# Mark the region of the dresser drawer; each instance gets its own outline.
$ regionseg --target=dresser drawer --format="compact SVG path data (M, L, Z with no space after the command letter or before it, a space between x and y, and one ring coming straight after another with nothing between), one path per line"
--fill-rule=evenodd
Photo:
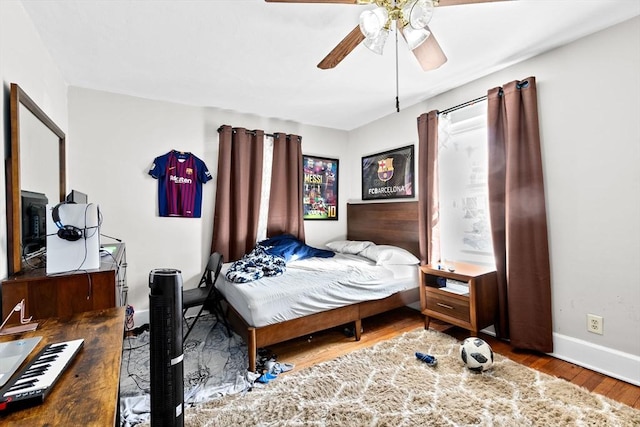
M468 298L462 298L462 299L447 295L443 292L427 292L426 301L426 308L429 310L444 314L446 315L460 320L466 322L470 322L470 315L469 302Z

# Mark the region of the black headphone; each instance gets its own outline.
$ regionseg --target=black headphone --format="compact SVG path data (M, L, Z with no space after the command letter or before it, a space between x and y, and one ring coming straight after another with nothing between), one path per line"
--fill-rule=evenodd
M64 204L67 204L67 202L61 202L54 207L52 211L52 218L55 224L58 228L57 235L62 239L69 241L76 241L82 238L84 234L82 229L71 225L65 225L61 222L59 214L59 207Z

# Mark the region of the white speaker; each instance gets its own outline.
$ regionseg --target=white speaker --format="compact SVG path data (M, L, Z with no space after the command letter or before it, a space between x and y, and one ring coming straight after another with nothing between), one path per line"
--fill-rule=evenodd
M99 207L95 204L85 204L63 203L56 205L48 204L46 210L47 214L46 265L47 274L95 269L100 268L100 260L99 249L100 245L99 218ZM67 230L82 234L77 240L71 240L61 237L66 235ZM56 214L54 219L54 210Z

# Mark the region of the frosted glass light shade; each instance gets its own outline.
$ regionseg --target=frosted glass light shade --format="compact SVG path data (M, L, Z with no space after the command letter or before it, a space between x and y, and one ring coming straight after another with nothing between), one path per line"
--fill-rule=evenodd
M416 0L408 3L403 7L402 11L404 20L409 23L410 26L415 29L421 29L426 27L429 23L433 15L434 8L432 0Z
M376 39L381 32L383 30L388 18L387 10L383 7L379 7L372 10L368 10L361 13L359 26L362 33L367 39Z
M384 46L387 39L389 31L383 28L379 33L376 38L365 38L363 44L369 49L377 54L382 55Z

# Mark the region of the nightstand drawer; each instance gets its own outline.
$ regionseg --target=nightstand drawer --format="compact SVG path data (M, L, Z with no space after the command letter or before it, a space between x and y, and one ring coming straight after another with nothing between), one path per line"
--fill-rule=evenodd
M442 292L439 293L429 292L426 301L426 309L434 311L466 322L470 322L470 312L468 299L460 299L453 296L443 295Z

